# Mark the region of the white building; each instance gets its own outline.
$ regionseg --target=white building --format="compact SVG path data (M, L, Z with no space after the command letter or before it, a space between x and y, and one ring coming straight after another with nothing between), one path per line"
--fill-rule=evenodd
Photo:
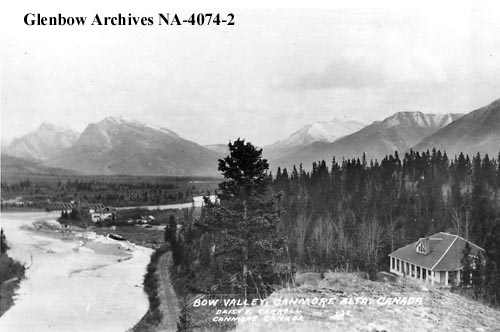
M445 286L458 285L460 281L463 267L461 262L463 257L463 251L468 241L459 236L441 232L425 238L421 238L417 241L399 249L390 254L390 271L398 275L403 276L422 281L422 282ZM469 241L472 256L477 256L479 251L485 250Z

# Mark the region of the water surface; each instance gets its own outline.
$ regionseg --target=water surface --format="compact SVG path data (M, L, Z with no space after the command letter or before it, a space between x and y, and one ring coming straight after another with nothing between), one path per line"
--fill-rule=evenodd
M1 224L10 246L9 255L29 267L26 272L26 277L20 284L14 304L0 319L0 332L65 331L125 331L135 325L142 317L148 309L148 300L142 288L143 278L152 250L129 243L123 244L116 243L111 240L87 232L87 237L95 239L90 243L99 245L82 246L82 240L77 237L62 239L42 233L28 231L23 228L39 220L54 220L61 214L58 212L25 212L21 213L1 213ZM105 250L92 250L110 245L119 246L124 254L118 255L111 250L109 255Z

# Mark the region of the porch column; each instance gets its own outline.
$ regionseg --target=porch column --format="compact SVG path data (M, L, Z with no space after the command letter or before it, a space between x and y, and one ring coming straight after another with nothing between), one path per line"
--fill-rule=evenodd
M460 285L461 279L461 271L459 270L457 271L457 275L456 284L457 286Z
M448 277L449 279L448 271L446 271L445 274L445 286L448 286Z
M431 271L431 284L434 285L434 280L435 272L433 271Z

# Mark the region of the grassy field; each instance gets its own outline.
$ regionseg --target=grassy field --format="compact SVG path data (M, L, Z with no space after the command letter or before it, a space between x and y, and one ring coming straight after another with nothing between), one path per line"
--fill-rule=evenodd
M156 219L152 224L162 225L166 225L170 217L173 216L178 220L184 218L185 211L180 209L154 210L150 210L138 208L136 209L118 210L116 214L116 219L115 224L119 225L125 223L130 219L135 220L141 216L152 216Z

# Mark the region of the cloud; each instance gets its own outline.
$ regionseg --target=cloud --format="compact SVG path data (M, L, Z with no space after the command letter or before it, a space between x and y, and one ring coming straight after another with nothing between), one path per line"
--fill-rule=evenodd
M364 62L360 60L337 60L325 66L321 71L305 74L292 81L285 84L288 87L293 89L318 90L346 88L353 89L360 88L384 86L388 78L385 72L371 68Z

